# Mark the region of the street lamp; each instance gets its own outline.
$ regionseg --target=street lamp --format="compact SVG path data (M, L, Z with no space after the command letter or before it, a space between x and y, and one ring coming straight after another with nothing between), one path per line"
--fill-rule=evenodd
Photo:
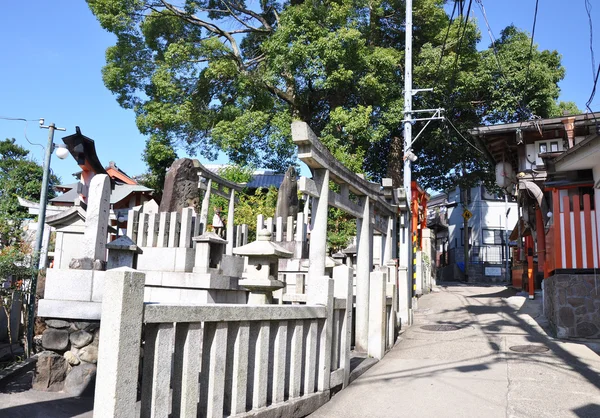
M47 126L44 125L44 119L40 119L40 128L49 129L48 141L45 152L40 200L38 219L38 226L36 232L36 239L33 253L32 266L35 270L31 281L29 301L28 323L27 346L27 353L31 356L34 322L35 307L37 284L37 275L40 268L40 254L42 243L46 214L47 198L50 169L50 164L52 152L57 148L57 158L64 159L69 155L69 151L63 146L56 146L53 142L55 130L61 131L65 131L65 128L57 128L53 122ZM46 260L44 260L44 268Z

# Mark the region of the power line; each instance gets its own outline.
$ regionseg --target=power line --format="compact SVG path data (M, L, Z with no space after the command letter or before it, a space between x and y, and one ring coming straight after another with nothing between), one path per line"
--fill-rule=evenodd
M534 15L533 25L531 38L529 55L525 80L525 82L524 89L528 85L530 72L530 65L531 65L533 49L535 32L537 20L538 10L539 0L536 0Z
M442 46L440 57L436 71L435 81L436 85L439 78L439 73L443 59L444 54L447 41L452 24L454 20L454 16L457 9L457 3L459 2L454 2L454 5L452 13L450 17L450 18L445 36Z
M38 143L31 142L27 136L27 132L28 124L29 121L37 121L41 119L30 119L20 118L8 117L0 116L1 121L2 120L17 121L25 121L24 136L27 142L31 145L39 146L44 150L45 150L44 146Z
M468 21L471 9L472 4L472 0L470 0L469 3L466 16L464 20L464 27L462 37L460 33L461 25L459 24L458 34L459 36L459 42L455 60L453 72L451 80L451 89L454 89L455 79L458 67L458 63L462 47L462 43L464 39L468 25ZM462 18L460 23L462 24Z
M454 125L451 121L451 120L446 117L445 119L462 139L468 144L476 150L483 155L485 155L483 151L482 151L476 146L468 140L466 138Z
M585 0L585 7L588 17L590 32L590 50L591 56L592 74L592 78L594 81L594 74L596 70L594 51L593 44L593 25L592 21L591 12L592 6L589 0Z

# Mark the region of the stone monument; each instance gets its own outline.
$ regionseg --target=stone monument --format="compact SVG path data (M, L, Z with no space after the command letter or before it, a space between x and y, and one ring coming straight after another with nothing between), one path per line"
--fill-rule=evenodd
M186 158L182 158L175 161L167 172L164 183L163 194L159 208L159 212L181 212L182 208L193 207L198 214L200 198L198 187L198 171L193 159Z
M288 217L291 216L296 220L299 205L298 198L297 177L297 173L294 167L290 166L287 170L283 181L278 192L277 203L276 205L275 218L281 217L283 221L283 228L286 228Z

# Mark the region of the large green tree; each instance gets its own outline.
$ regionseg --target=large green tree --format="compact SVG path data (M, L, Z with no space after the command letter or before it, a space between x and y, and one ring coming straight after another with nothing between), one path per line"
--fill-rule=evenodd
M39 164L29 158L29 151L15 143L15 139L6 139L0 142L0 248L19 242L22 231L21 226L24 219L31 217L28 213L26 208L20 207L17 197L37 202L40 198L43 169ZM58 184L59 180L56 176L51 175L49 181L48 199L56 195L52 186Z
M135 110L139 130L150 137L145 158L154 161L154 150L184 146L188 152L213 157L222 150L232 162L283 170L294 160L295 150L290 137L290 122L296 118L307 121L333 154L353 170L367 173L372 179L390 175L396 184L401 183L405 3L399 0L265 1L250 4L240 0L87 0L102 26L117 36L117 43L108 49L103 76L106 86L115 93L121 106ZM557 81L565 75L557 52L530 50L529 35L512 27L506 29L496 44L479 53L476 46L480 36L475 22L462 15L451 20L444 10L445 0L414 0L414 87L434 87L436 92L415 97L415 108L445 107L449 119L460 132L483 123L506 122L535 115L545 116L558 97ZM474 147L467 144L449 125L436 124L415 144L414 150L420 157L413 170L424 186L438 189L451 186L458 171L468 171L474 179L489 171L488 163Z

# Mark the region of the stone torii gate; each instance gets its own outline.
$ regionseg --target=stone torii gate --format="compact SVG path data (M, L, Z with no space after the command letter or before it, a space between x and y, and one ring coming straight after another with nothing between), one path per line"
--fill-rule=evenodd
M333 206L356 218L357 222L356 310L355 346L357 351L367 352L368 347L369 303L369 281L373 266L373 234L375 230L384 236L381 259L383 267L396 257L397 247L396 219L397 207L393 202L394 196L390 179L384 179L383 186L366 180L357 174L352 172L334 157L319 140L307 124L301 121L295 121L292 125L292 139L298 147L298 157L312 169L313 179L301 177L298 184L298 191L312 197L312 211L308 278L308 292L317 287L311 283L324 275L325 269L328 206ZM328 188L330 180L340 186L340 193L335 193ZM358 202L351 200L350 193L357 197Z

